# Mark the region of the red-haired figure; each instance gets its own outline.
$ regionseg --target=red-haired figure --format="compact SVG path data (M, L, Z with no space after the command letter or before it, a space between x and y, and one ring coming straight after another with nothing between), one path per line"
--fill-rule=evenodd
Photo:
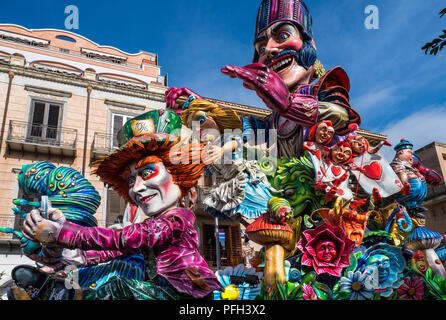
M52 244L67 248L83 250L84 265L95 264L112 257L138 253L144 253L147 268L144 281L130 280L117 277L111 279L100 288L86 295L85 299L173 299L210 297L214 291L222 288L216 277L199 253L197 233L194 227L195 215L189 208L196 198L195 186L204 169L205 164L200 161L202 144L184 145L172 133L181 127L181 119L173 111L155 110L131 119L126 123L118 136L122 143L127 141L121 148L99 161L95 173L127 201L141 208L145 218L143 222L132 224L120 230L96 227L82 227L64 220L61 213L54 209L49 212L50 220L44 219L38 210L33 210L27 217L24 224L24 232L27 238L46 244Z
M312 153L320 160L324 152L327 152L328 148L324 150L324 146L328 145L331 142L335 132L331 121L327 120L326 121L322 121L316 124L312 127L310 129L307 136L308 140L304 142L304 149Z

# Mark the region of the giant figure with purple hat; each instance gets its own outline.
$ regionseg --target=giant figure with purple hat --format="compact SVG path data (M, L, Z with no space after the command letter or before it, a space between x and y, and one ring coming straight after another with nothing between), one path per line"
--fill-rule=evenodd
M318 60L312 29L312 20L309 10L302 0L263 0L260 5L257 17L254 42L255 49L253 63L243 67L239 67L228 65L221 70L224 74L241 79L245 88L254 90L272 112L264 123L254 118L244 119L244 128L254 129L272 129L277 135L277 157L296 157L302 155L305 130L320 121L327 120L332 121L336 135L344 135L348 133L350 124L361 124L360 115L349 105L349 80L347 75L341 67L335 67L326 73ZM166 92L167 106L174 107L176 101L179 96L199 95L186 88L177 88L173 87ZM319 78L318 82L312 82Z

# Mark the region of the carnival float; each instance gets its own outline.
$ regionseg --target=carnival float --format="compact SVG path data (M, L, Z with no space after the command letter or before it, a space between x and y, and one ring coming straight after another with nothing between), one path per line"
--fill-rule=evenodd
M413 150L414 144L404 139L394 146L395 158L389 163L379 149L391 147L387 140L372 146L366 138L357 133L362 118L349 103L349 78L340 66L326 72L318 58L312 31L312 18L304 2L299 0L262 0L258 11L252 64L242 67L227 65L220 71L225 75L242 80L244 87L254 91L272 112L265 120L254 117L242 117L230 108L212 102L187 88L172 87L166 91L166 109L150 111L127 121L119 133L120 148L95 163L94 173L129 203L126 224L112 228L98 227L94 215L100 203L100 196L88 180L72 168L55 166L47 162L24 165L18 177L18 185L23 195L41 199L38 203L14 198L14 213L25 218L22 232L6 228L0 231L14 234L21 240L23 251L37 266L17 266L12 273L16 286L8 291L8 298L18 300L158 300L181 299L238 300L446 300L446 272L443 265L446 255L446 237L425 227L426 209L422 205L427 193L427 184L439 184L443 179L435 171L425 167ZM214 218L238 220L246 218L252 220L245 230L249 240L261 246L261 263L251 268L239 265L213 272L200 254L193 210L197 200L197 181L204 174L222 177L201 200L207 213ZM31 212L21 211L23 206L35 207ZM141 218L134 218L139 207ZM270 132L266 139L259 134ZM261 147L256 141L267 141Z

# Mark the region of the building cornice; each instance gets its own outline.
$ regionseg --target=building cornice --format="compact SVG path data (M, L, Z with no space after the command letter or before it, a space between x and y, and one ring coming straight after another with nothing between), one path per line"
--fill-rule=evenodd
M40 87L28 85L25 85L25 90L37 93L43 94L47 94L55 96L64 97L70 98L72 95L72 93L70 92L59 90L51 89Z
M104 103L107 105L109 105L124 108L143 111L145 110L145 106L143 105L139 105L131 103L122 102L108 99L105 99Z
M61 83L69 85L72 85L84 88L91 86L93 90L97 90L107 92L135 97L162 102L165 102L165 96L164 91L168 88L161 86L148 84L148 90L139 89L134 87L128 88L110 83L106 83L94 80L74 77L62 74L56 74L49 71L32 69L25 67L0 62L0 72L8 73L11 71L15 73L15 75L38 79L53 82Z

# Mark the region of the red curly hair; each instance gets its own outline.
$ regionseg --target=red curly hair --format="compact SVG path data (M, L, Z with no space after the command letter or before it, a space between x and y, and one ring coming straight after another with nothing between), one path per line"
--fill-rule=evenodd
M173 182L180 187L182 197L186 195L190 189L196 185L206 166L201 160L204 145L195 143L185 145L181 143L179 138L166 137L168 138L159 142L159 134L149 134L140 137L134 138L128 141L126 145L119 150L96 162L97 168L92 172L101 177L101 179L127 201L134 204L133 200L128 196L129 186L124 174L128 169L128 165L134 161L138 161L138 166L143 164L162 162L168 171L173 177Z

